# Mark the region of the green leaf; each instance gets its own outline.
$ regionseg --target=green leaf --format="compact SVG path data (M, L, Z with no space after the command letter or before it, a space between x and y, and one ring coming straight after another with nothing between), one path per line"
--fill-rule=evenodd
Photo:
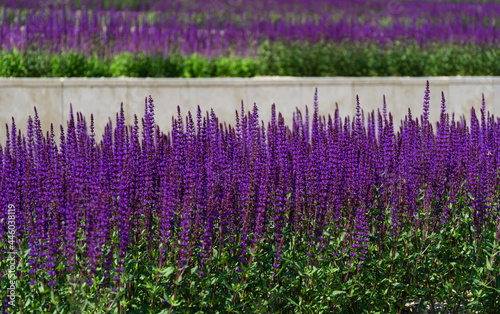
M347 291L337 290L330 293L331 296L336 296L341 294L345 294L346 292Z
M87 291L86 293L85 288L87 285L87 284L85 281L81 286L81 287L80 289L83 295L87 295Z
M390 283L394 286L399 288L400 287L405 287L406 285L402 283L396 282L394 282Z
M164 270L162 270L161 278L162 277L167 277L171 275L175 270L175 267L173 266L171 266L169 267Z
M190 272L192 276L196 271L197 271L198 267L199 266L194 266L196 267L191 268Z
M486 268L489 270L493 270L493 267L492 269L490 259L487 255L486 257Z
M60 302L60 298L59 295L56 299L54 294L54 290L52 287L51 292L51 299L52 303L57 304Z
M41 294L44 294L49 292L51 290L47 287L46 287L42 284L40 285L39 285L38 289Z

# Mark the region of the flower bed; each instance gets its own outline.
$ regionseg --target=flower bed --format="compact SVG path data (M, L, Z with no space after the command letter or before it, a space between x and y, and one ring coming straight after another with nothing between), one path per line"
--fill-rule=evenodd
M429 89L427 85L422 116L416 119L411 112L395 131L392 115L385 110L364 115L358 101L356 117L341 118L337 109L330 117L319 116L316 95L312 113L296 111L292 125L286 125L281 115L275 113L267 124L259 120L257 107L237 112L235 126L220 122L214 112L174 117L171 132L164 133L155 122L153 99L147 99L141 127L137 118L127 126L122 109L106 127L102 141L96 144L93 120L71 112L67 127L61 126L59 141L54 128L44 134L37 115L29 118L26 134L22 134L13 121L4 147L0 151L0 218L1 282L5 311L22 308L28 312L172 312L272 312L315 311L355 313L381 311L394 314L418 300L420 310L442 306L493 313L500 305L499 218L500 122L481 107L480 119L472 109L470 121L447 114L443 96L440 122L434 126L429 123Z
M159 53L166 56L178 52L185 55L196 53L213 56L225 55L231 52L240 55L251 55L262 41L340 42L374 43L383 46L398 42L415 43L424 48L431 42L485 45L498 45L500 3L491 2L470 4L428 1L376 1L358 0L347 3L340 0L319 0L312 5L308 0L284 0L272 2L261 0L247 2L239 0L227 1L174 0L167 3L160 1L143 1L144 5L142 10L108 8L83 2L79 5L74 1L61 4L56 2L23 1L17 0L4 7L1 12L0 47L7 50L46 49L54 53L72 49L86 54L97 53L101 57L123 52Z
M258 1L224 0L198 1L150 1L106 2L104 7L95 1L65 1L64 4L26 0L10 0L0 11L0 76L71 76L194 77L276 75L311 76L401 76L462 75L500 75L498 63L499 23L500 4L492 2L477 4L428 1L349 1L315 1L314 6L303 0Z

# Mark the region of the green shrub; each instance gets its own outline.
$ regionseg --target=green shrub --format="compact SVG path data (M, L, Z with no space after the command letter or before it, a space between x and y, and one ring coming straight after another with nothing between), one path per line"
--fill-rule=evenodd
M6 77L11 77L9 76L18 77L23 77L27 75L27 70L25 66L23 57L20 52L16 51L12 51L11 53L4 52L1 54L0 67L0 75Z
M256 75L257 71L257 63L250 58L239 58L220 57L212 59L215 72L215 77L252 77Z
M193 54L185 59L183 65L183 71L181 77L191 78L192 77L213 77L215 72L215 68L214 63L209 60L197 54Z
M500 47L482 47L471 45L457 45L433 44L426 48L396 42L390 46L382 48L372 44L346 43L337 43L269 42L262 43L258 48L255 57L223 56L211 58L197 54L183 56L176 54L169 56L123 53L116 55L110 59L102 59L95 55L89 56L75 52L64 52L56 55L46 52L34 51L22 52L16 51L0 53L0 77L118 77L122 76L135 77L249 77L267 75L292 76L437 76L464 75L500 75L500 64L497 60L500 54Z
M51 67L52 72L50 76L59 77L74 77L83 76L87 69L87 61L84 55L73 52L64 52L59 56L53 56L50 61Z

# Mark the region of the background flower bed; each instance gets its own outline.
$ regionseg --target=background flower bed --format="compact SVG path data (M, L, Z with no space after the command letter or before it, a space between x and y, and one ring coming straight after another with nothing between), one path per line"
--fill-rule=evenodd
M305 0L262 1L219 0L205 1L150 1L108 2L101 4L91 1L46 2L11 0L1 9L0 44L2 51L2 76L144 76L191 77L277 75L310 76L358 76L497 75L500 71L497 66L500 3L488 2L479 4L426 1L350 1L316 1L313 5Z
M3 209L11 202L17 209L19 306L26 311L134 312L274 312L317 311L347 313L399 312L411 301L419 301L420 310L444 301L449 309L462 308L494 314L500 304L500 267L498 261L500 233L499 199L500 121L481 109L479 119L473 109L469 120L447 114L443 95L440 122L434 126L429 123L429 91L427 87L422 116L415 118L410 114L396 129L391 114L384 109L364 115L358 101L356 117L341 117L337 109L330 117L319 116L316 96L311 120L307 108L304 114L297 110L292 125L285 125L281 115L275 113L267 124L259 120L258 110L236 112L236 126L220 123L214 112L174 117L171 132L163 133L155 123L153 99L146 100L141 130L136 116L133 125L126 125L123 110L106 126L102 141L96 144L92 115L88 124L82 114L72 115L56 143L54 128L44 134L37 115L29 120L25 136L12 121L5 147L1 148L0 203ZM9 283L3 271L7 266L6 223L2 223L0 238L3 300ZM2 210L0 220L6 221L6 213Z

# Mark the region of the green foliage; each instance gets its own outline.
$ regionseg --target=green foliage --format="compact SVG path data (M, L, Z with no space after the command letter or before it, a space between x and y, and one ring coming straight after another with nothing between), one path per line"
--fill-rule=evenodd
M24 59L21 53L17 51L14 51L10 53L5 53L5 52L1 54L0 67L0 75L6 77L12 76L15 77L21 77L26 76L27 70L25 64Z
M252 77L256 75L258 66L256 62L250 58L238 58L219 57L211 60L215 68L213 77Z
M215 70L213 64L208 59L201 56L197 54L193 54L185 59L183 65L183 71L181 77L188 77L186 78L195 77L212 77Z
M35 51L21 52L16 51L0 53L0 77L117 77L122 76L139 77L249 77L267 75L292 76L436 76L463 75L500 75L500 63L496 61L500 55L500 47L482 47L471 45L456 45L432 44L424 49L416 45L407 45L397 42L383 48L371 44L339 43L320 43L314 44L299 42L264 42L259 46L255 57L250 58L223 56L211 58L196 54L188 56L174 55L166 57L127 53L118 54L110 59L101 59L96 55L88 56L74 52L64 52L58 55Z
M289 43L272 43L266 42L259 47L256 59L260 66L259 75L314 76L421 76L480 75L500 75L500 66L496 60L500 52L500 48L490 47L468 46L451 46L439 44L433 44L424 49L416 45L405 45L401 43L396 43L389 47L383 48L371 44L328 43L312 44L295 42Z
M256 75L257 71L257 65L255 61L249 58L242 58L238 57L234 58L220 56L211 59L195 54L184 59L182 63L183 73L179 76L188 78L193 77L251 77Z
M124 53L122 54L116 55L110 65L110 69L109 70L112 76L117 77L121 76L136 77L179 77L182 73L182 59L178 56L174 56L171 58L154 58L151 56L147 56L143 54L132 55L131 53Z
M50 73L50 76L59 77L73 77L80 76L86 72L87 68L87 61L84 55L79 54L75 53L68 53L64 52L59 56L53 56L50 61L52 73Z

